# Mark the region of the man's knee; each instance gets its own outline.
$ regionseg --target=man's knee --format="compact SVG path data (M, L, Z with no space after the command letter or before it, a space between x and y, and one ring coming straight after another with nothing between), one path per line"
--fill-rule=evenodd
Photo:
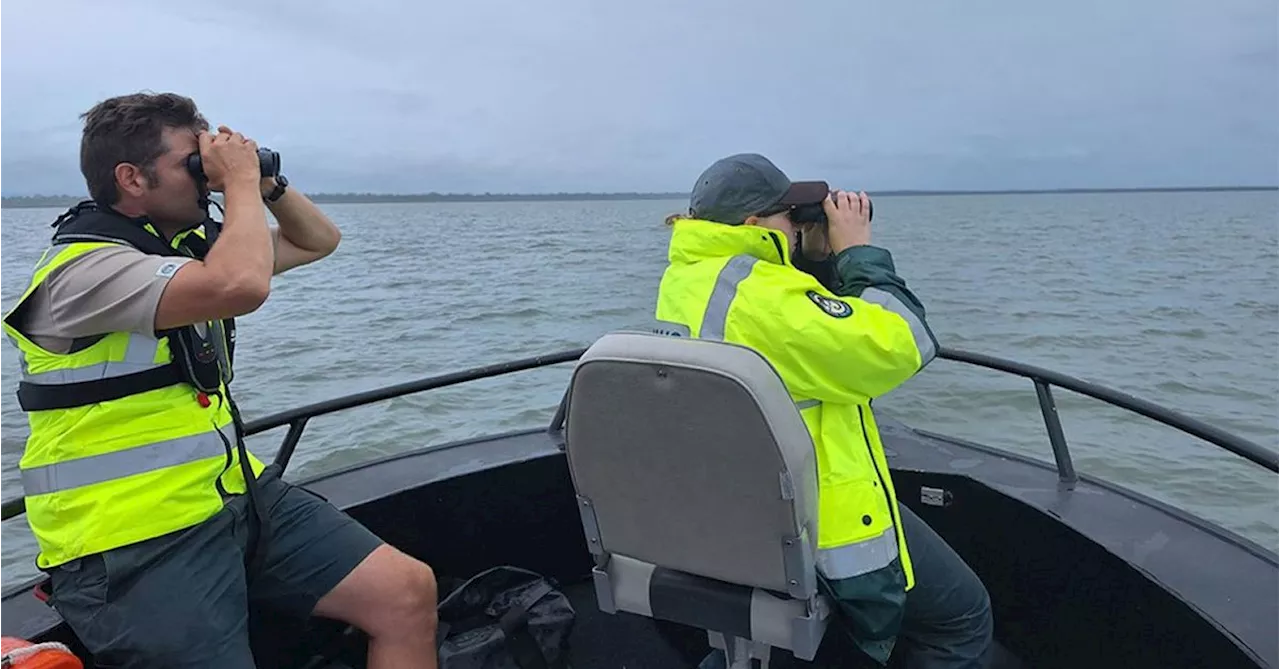
M975 586L976 594L974 607L971 617L971 629L974 637L989 642L993 634L993 615L989 593L985 586L980 580L975 578Z
M406 595L404 606L406 611L430 617L433 622L436 617L438 594L437 582L433 571L430 566L422 562L410 559L412 563L406 568L405 584Z
M426 626L434 630L437 619L438 588L434 573L430 566L416 559L402 555L395 565L383 575L388 589L395 594L387 604L383 627L389 632L407 628L421 630Z
M384 543L372 552L345 578L316 604L313 614L343 620L358 627L372 637L405 638L427 633L434 634L437 618L437 585L431 567Z
M949 626L951 631L944 636L952 638L954 645L952 650L956 655L975 659L982 667L989 660L994 636L994 623L990 596L984 584L976 576L972 576L965 585L965 590L968 596L969 606L965 613L954 618Z

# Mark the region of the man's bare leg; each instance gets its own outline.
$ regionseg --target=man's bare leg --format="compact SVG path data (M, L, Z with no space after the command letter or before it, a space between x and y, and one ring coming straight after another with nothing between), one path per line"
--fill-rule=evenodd
M429 566L384 543L367 557L331 591L316 604L315 615L341 620L359 628L369 635L368 663L369 669L437 669L436 635L437 619L437 588L434 574Z

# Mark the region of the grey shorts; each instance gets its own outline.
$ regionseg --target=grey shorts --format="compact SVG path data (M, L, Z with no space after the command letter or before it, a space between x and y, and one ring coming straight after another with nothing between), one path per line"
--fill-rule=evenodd
M317 603L383 541L321 497L267 474L260 481L260 493L271 531L259 572L247 575L245 554L250 537L252 510L245 495L231 500L221 512L198 526L129 546L82 558L49 570L52 582L52 604L93 654L99 667L168 667L197 668L254 667L250 646L249 605L271 613L305 619Z

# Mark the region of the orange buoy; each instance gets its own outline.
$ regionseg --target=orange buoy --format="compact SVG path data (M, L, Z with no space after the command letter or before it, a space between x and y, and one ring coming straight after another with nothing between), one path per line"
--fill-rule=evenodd
M66 645L56 642L49 642L34 644L26 640L14 637L0 637L0 669L84 669L84 665L79 658L74 655Z

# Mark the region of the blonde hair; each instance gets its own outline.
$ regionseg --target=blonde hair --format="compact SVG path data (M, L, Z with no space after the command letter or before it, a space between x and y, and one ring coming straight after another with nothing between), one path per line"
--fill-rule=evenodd
M686 212L681 213L674 213L667 216L664 221L664 225L670 227L680 220L687 219L691 216Z

